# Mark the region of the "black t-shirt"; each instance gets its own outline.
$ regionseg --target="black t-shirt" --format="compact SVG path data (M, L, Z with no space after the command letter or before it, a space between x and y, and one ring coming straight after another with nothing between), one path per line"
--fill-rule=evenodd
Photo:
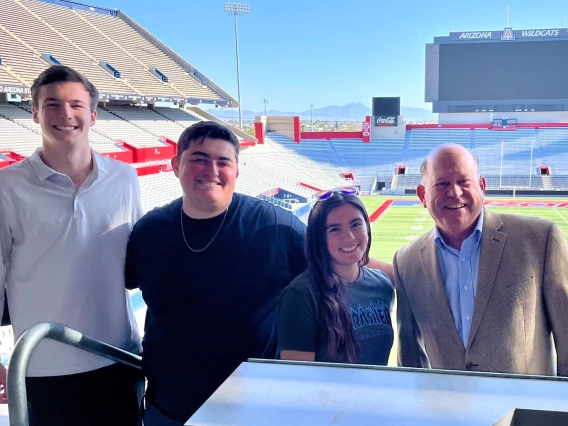
M181 199L147 213L134 227L128 246L126 264L126 281L128 289L139 287L148 306L143 343L143 368L148 381L147 398L162 413L176 421L185 422L239 365L249 357L274 358L276 354L275 322L278 298L282 289L306 267L303 251L305 227L294 215L266 202L240 194L234 195L222 227L223 215L208 220L193 220L181 213ZM181 228L182 217L187 243L194 249L202 249L219 229L219 233L207 249L199 253L190 252L183 239Z
M392 307L394 292L391 281L382 271L361 267L358 279L354 282L345 285L345 303L351 318L356 338L360 346L360 352L356 363L375 365L386 365L393 342L393 331L390 312ZM315 361L329 362L327 354L328 341L320 320L320 299L319 292L311 283L308 270L296 277L282 293L279 305L277 333L279 350L292 350L316 353Z

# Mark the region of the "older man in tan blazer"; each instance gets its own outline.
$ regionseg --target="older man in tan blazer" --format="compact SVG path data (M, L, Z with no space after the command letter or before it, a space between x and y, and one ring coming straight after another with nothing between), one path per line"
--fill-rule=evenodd
M556 224L542 219L495 213L483 208L485 181L478 171L477 159L462 146L444 145L431 152L421 166L422 184L417 187L418 196L435 221L435 228L397 252L394 258L395 283L398 303L399 352L398 361L401 366L443 369L568 376L568 254L564 236Z

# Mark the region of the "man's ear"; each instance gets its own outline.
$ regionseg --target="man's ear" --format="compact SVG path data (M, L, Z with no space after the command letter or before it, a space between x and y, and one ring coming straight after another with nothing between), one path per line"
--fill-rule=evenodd
M427 208L425 196L425 189L423 185L421 183L419 186L418 184L416 191L418 196L422 203L425 208Z
M479 184L483 194L485 194L486 188L486 181L484 177L482 176L480 176L479 180Z
M39 122L38 109L32 106L32 112L33 120L36 124L40 124Z
M179 178L179 161L177 155L171 159L171 165L174 172L175 176Z

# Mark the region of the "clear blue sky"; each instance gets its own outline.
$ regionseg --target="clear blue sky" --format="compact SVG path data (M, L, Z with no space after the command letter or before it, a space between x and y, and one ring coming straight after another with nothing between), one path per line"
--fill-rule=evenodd
M405 1L367 0L340 1L334 0L249 0L251 14L239 18L239 37L241 76L241 94L243 109L264 110L263 98L269 99L268 108L283 111L306 111L311 103L318 107L360 102L370 106L371 96L402 96L402 106L431 108L424 100L424 44L433 41L433 36L449 34L453 20L454 31L499 30L505 28L507 4L510 5L510 24L514 29L563 27L568 10L568 2L559 0L522 1L478 0L409 0ZM234 26L233 17L224 13L222 0L165 0L154 2L135 0L82 0L95 5L120 9L144 27L230 94L237 99Z

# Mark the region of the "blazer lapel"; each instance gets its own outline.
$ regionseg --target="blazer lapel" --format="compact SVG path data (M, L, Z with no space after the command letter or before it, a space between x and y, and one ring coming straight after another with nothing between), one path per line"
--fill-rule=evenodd
M437 247L434 240L434 233L432 230L425 240L425 244L421 247L419 252L423 270L429 287L430 292L435 304L439 310L438 320L442 322L450 331L451 337L455 342L465 353L465 349L462 341L457 331L445 291L441 274L437 252Z
M486 209L484 211L484 221L482 233L480 258L479 262L478 279L471 329L468 342L468 347L471 343L479 327L493 288L503 252L507 234L499 231L503 224L498 215Z

